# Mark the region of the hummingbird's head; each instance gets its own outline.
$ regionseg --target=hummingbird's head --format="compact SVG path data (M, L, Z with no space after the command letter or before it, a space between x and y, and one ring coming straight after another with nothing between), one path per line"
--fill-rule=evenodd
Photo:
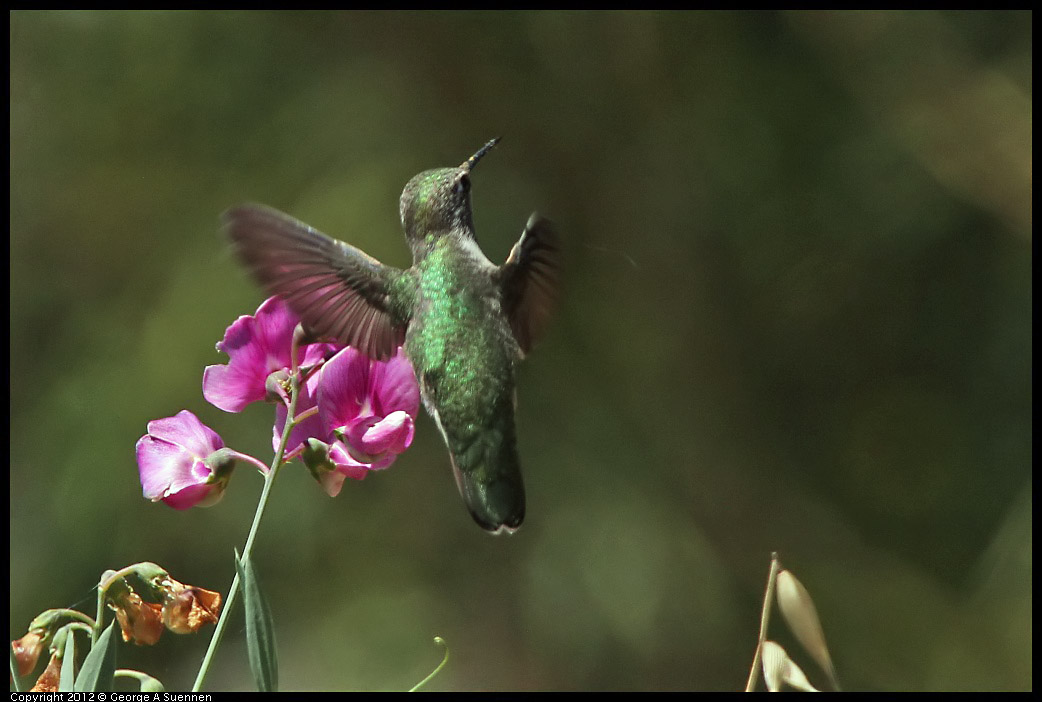
M442 168L425 171L412 178L405 187L400 198L400 214L402 226L410 245L414 251L425 248L433 239L451 232L473 232L470 198L470 173L479 160L493 148L499 139L491 140L476 153L456 168Z

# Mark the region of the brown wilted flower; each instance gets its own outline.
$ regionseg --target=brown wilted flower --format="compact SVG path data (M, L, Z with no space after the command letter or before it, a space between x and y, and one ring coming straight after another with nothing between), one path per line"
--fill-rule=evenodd
M192 586L187 586L172 579L167 579L164 588L166 596L162 610L163 621L168 629L175 633L182 634L194 633L207 623L215 623L220 609L221 597L219 593Z
M47 629L33 629L21 638L12 642L12 648L18 664L18 671L21 676L27 675L36 667L39 656L48 637Z
M29 692L57 692L58 690L62 661L57 652L53 653L47 666L35 684Z
M138 645L153 645L159 640L164 628L161 605L143 601L137 593L130 591L115 602L110 602L109 606L114 610L121 629L124 641L132 641Z

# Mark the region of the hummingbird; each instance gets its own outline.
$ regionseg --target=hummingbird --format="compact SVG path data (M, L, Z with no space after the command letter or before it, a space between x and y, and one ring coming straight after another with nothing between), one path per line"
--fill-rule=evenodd
M458 490L474 521L491 533L515 532L525 517L525 494L516 443L516 369L545 326L557 295L560 265L560 243L550 222L533 212L503 265L494 265L476 242L470 195L472 170L500 140L495 137L459 166L423 171L408 181L400 197L400 221L412 255L412 265L404 271L388 265L273 208L256 204L239 205L222 214L223 227L236 251L262 286L285 301L315 338L330 338L379 360L387 359L401 345L415 370L424 405L444 438Z

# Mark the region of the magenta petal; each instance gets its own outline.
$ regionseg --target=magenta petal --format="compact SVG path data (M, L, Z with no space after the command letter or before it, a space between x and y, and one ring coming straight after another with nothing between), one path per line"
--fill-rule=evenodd
M304 346L303 356L299 361L301 366L306 366L313 365L322 360L333 355L343 347L336 344L324 343L315 343Z
M412 417L404 411L399 410L392 413L365 431L361 438L361 449L372 456L390 452L396 454L403 452L411 443L413 437L414 427Z
M318 406L325 428L330 431L335 427L344 426L355 420L368 399L367 392L370 362L368 358L352 347L346 347L327 361L320 372L318 395Z
M345 427L341 427L340 429L347 444L345 449L357 454L368 454L365 445L364 438L367 431L378 423L380 418L375 416L370 415L365 417L361 417L353 421Z
M202 461L196 460L182 448L150 436L144 436L137 442L136 451L144 497L153 501L161 500L180 509L185 509L194 505L208 496L215 487L207 483L211 472ZM177 496L171 503L169 498Z
M185 409L173 417L154 420L148 424L148 434L140 438L135 447L135 452L144 496L152 501L161 500L179 509L216 502L222 495L225 481L220 484L209 483L214 474L204 460L223 446L223 442L214 431L200 422L196 416Z
M256 318L249 316L241 316L227 328L223 341L217 344L217 350L227 354L229 358L229 366L234 368L240 379L252 378L255 382L266 377L272 371L289 365L289 348L291 336L285 335L283 340L270 338L271 330L265 330Z
M216 350L231 356L241 349L249 346L254 338L254 317L247 315L240 315L232 324L227 327L223 339L216 344Z
M234 413L240 412L248 404L265 399L264 385L252 365L241 364L215 365L208 366L204 369L203 384L203 394L205 399L219 409Z
M167 489L167 494L173 494L195 485L206 484L209 480L212 474L211 469L201 460L194 460L187 470L173 479Z
M200 484L190 486L166 497L162 498L163 503L175 509L184 510L199 505L205 502L216 488L214 485Z
M164 497L171 483L182 479L184 475L189 475L195 459L184 449L168 442L147 435L140 438L136 446L136 455L144 497L154 501Z
M343 445L339 442L335 442L330 446L329 457L336 464L338 472L353 479L360 480L364 478L369 469L369 465L360 462L351 456Z
M231 412L241 411L247 404L265 399L266 393L265 383L270 373L290 366L290 353L293 331L298 322L284 303L275 296L264 301L254 316L241 316L227 328L223 340L217 344L217 350L229 355L229 364L210 366L204 371L203 392L205 398L220 409Z
M316 437L327 442L338 436L343 440L332 441L329 455L340 473L360 480L369 470L385 468L393 463L397 454L403 451L411 444L414 433L414 419L419 407L420 395L412 367L400 348L393 358L386 362L374 361L350 346L335 354L322 368L317 391L319 415L325 436Z
M187 410L182 410L176 416L154 420L148 423L147 428L149 435L184 448L197 458L204 458L225 445L216 432L203 424L193 413Z
M336 473L341 474L356 480L361 480L365 478L370 468L346 464L342 465L338 464Z
M395 461L398 455L389 452L367 466L370 471L377 470L382 470L392 465Z
M379 364L373 369L372 390L376 397L376 411L381 414L389 414L397 410L402 410L415 417L419 411L420 395L414 371L408 359L399 348L396 355L384 363Z
M293 331L298 323L296 316L291 312L286 304L278 297L270 297L262 303L255 314L254 331L258 345L277 357L278 367L288 367L290 363L289 353L292 342Z

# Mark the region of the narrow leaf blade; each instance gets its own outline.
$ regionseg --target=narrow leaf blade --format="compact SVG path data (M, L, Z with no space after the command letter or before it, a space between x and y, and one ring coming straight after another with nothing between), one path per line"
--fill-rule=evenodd
M79 675L76 679L74 687L75 692L94 692L111 690L115 670L116 652L118 637L112 636L115 625L114 619L99 637L86 657Z
M67 632L65 645L59 677L58 692L71 692L75 691L75 675L74 671L75 665L75 639L73 630L69 629Z
M250 559L246 558L240 559L236 553L236 566L242 585L246 619L246 630L249 661L258 690L265 692L273 692L278 690L278 667L276 646L272 619L269 606L262 592Z

